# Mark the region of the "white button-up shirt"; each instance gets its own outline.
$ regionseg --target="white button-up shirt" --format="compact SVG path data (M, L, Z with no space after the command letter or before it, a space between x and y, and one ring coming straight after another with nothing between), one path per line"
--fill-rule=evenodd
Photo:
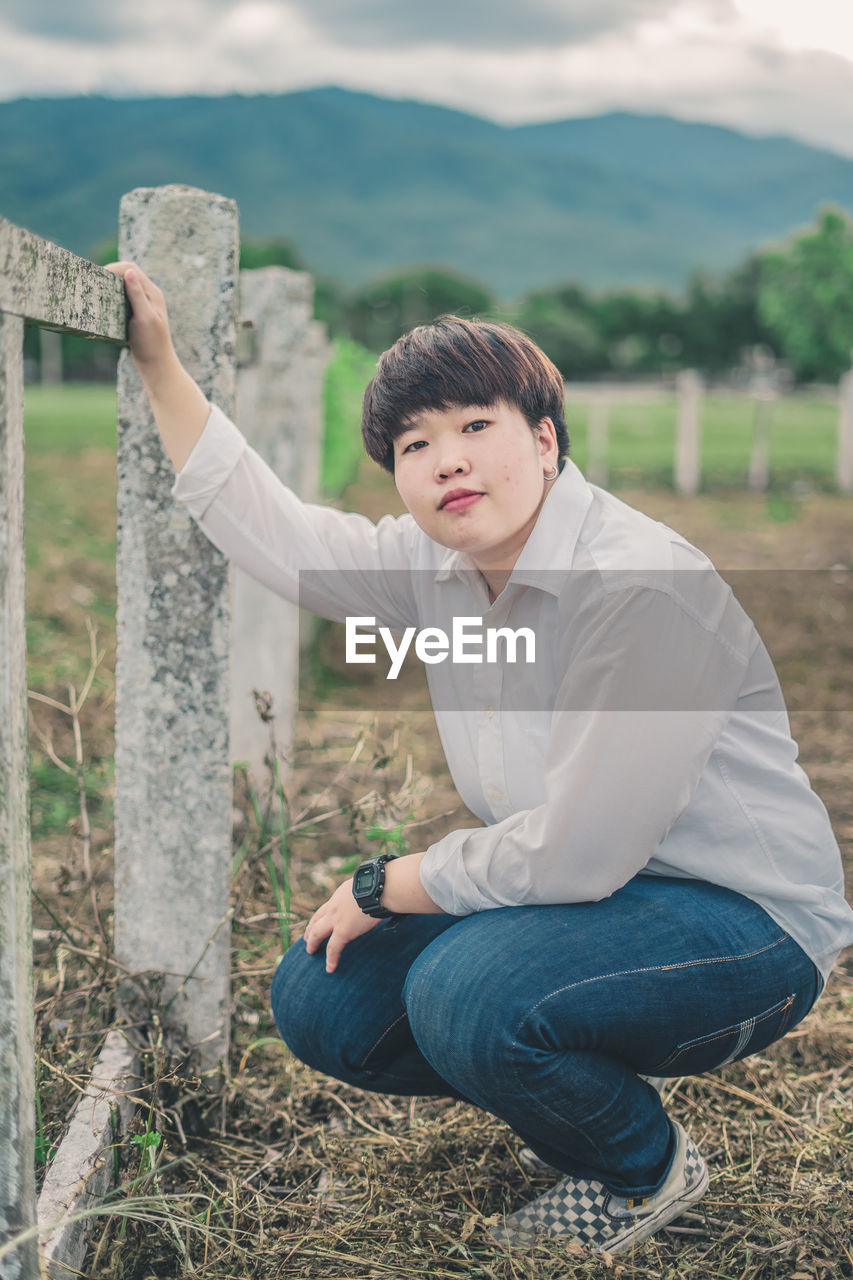
M853 914L844 897L840 855L825 809L798 764L778 679L755 628L704 555L678 535L587 482L571 461L555 481L503 592L491 603L484 581L464 554L437 545L408 515L378 521L299 501L278 479L216 407L173 489L215 545L273 591L328 618L371 617L394 632L437 626L450 636L454 618L476 619L485 628L528 628L535 638L535 662L514 662L430 662L427 676L441 740L458 794L486 826L454 831L427 848L419 874L430 897L446 911L462 915L498 906L598 900L640 873L707 879L757 901L810 954L825 978L840 950L853 942Z

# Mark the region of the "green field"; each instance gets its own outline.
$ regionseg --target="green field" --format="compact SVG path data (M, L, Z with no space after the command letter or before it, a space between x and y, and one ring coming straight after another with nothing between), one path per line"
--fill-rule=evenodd
M774 403L771 431L771 488L786 488L794 481L809 480L816 488L832 487L835 465L838 416L837 401L804 391L784 398ZM616 487L625 483L665 487L672 484L676 423L675 398L656 403L613 405L609 417L609 451L610 483ZM712 392L703 396L701 412L703 489L746 485L755 413L755 403L745 395ZM587 408L570 404L567 418L572 442L572 455L582 469L587 462Z
M26 397L26 432L28 453L76 454L91 448L115 450L115 391L111 384L68 384L63 387L28 386ZM783 398L774 404L771 440L771 487L784 487L797 479L809 479L817 487L831 487L834 474L838 417L837 401L825 395L800 391ZM672 483L676 413L675 397L655 404L616 404L610 411L609 461L612 484L668 485ZM374 357L348 340L338 343L327 377L322 485L325 494L338 493L351 478L361 454L359 427L361 394L375 367ZM748 396L711 392L702 401L702 455L704 488L745 484L755 410ZM583 469L587 459L587 407L570 404L568 417L573 457Z

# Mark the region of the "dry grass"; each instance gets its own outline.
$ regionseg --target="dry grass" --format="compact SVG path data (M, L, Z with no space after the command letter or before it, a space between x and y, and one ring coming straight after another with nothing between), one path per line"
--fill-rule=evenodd
M853 1274L849 1221L853 1173L853 974L839 972L815 1011L783 1041L765 1053L705 1077L671 1081L664 1100L709 1155L712 1189L699 1206L627 1258L592 1260L557 1242L543 1242L528 1254L507 1252L487 1237L488 1219L513 1209L547 1185L525 1173L517 1158L519 1142L505 1126L471 1107L449 1101L375 1096L335 1083L296 1062L277 1038L268 1009L268 989L281 946L265 861L255 850L246 856L235 879L233 1043L229 1076L213 1093L202 1089L189 1061L154 1028L143 1052L149 1113L140 1113L137 1139L122 1148L122 1197L149 1196L144 1212L100 1219L84 1274L121 1280L190 1276L213 1280L229 1277L553 1277L599 1275L605 1268L625 1277L836 1277ZM393 825L422 803L429 786L399 749L398 728L385 733L318 716L293 775L292 814L302 827L291 839L292 924L298 926L339 879L342 857L367 850L366 828ZM39 1060L46 1143L56 1142L112 1015L116 972L94 918L91 893L82 880L68 882L50 905L56 919L39 936ZM109 918L109 850L92 853L101 918ZM251 847L251 816L247 809L236 836Z

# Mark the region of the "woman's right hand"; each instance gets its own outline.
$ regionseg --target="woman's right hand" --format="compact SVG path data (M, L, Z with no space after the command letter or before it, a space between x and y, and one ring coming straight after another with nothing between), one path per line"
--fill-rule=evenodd
M142 380L167 452L176 470L181 470L202 433L210 413L210 406L201 390L181 364L173 346L165 300L161 289L134 262L115 262L106 268L123 279L131 312L128 328L131 355Z
M137 368L144 379L154 375L177 360L171 336L165 299L161 289L134 262L115 262L107 265L106 269L123 278L128 302L131 310L128 331L131 355Z

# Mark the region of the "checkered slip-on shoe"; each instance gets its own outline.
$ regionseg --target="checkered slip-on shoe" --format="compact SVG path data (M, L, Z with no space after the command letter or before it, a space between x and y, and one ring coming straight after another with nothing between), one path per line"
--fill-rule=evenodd
M569 1235L596 1252L604 1251L615 1254L630 1248L679 1216L687 1206L703 1197L709 1182L708 1168L703 1157L679 1123L674 1121L677 1137L676 1153L666 1182L656 1195L643 1201L624 1200L613 1195L599 1182L569 1177L565 1177L547 1192L507 1217L501 1225L492 1229L492 1236L501 1243L524 1247L532 1243L538 1232L553 1236Z

